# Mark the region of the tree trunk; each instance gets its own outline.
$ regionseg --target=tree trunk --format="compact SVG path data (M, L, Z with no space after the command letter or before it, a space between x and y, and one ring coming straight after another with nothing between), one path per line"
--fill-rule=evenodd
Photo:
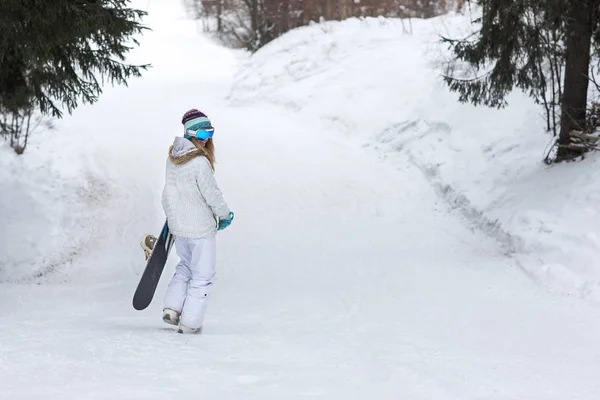
M324 19L328 21L333 19L332 16L333 3L332 5L333 0L325 0L324 3L324 16L323 14Z
M223 31L222 17L223 7L223 1L225 0L217 0L217 32L222 33Z
M281 9L280 30L278 33L278 36L290 30L290 20L289 16L290 12L290 0L281 0L281 4L280 5Z
M561 128L559 138L559 148L556 161L571 158L580 154L563 146L570 144L570 131L575 130L584 130L586 123L586 112L588 84L588 75L590 59L590 51L592 31L592 18L593 8L599 0L570 0L567 15L567 29L564 86L561 110Z
M250 12L251 16L251 27L253 35L255 39L255 43L253 43L253 47L255 50L260 47L260 43L262 39L261 34L259 27L259 6L258 0L251 0L251 8Z

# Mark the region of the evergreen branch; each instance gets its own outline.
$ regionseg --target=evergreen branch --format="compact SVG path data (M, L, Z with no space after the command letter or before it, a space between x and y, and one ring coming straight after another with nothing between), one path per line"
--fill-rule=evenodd
M464 83L469 83L482 80L483 79L487 79L492 73L492 71L489 71L481 76L467 79L463 78L458 78L452 77L448 75L442 74L442 78L446 80L449 80Z

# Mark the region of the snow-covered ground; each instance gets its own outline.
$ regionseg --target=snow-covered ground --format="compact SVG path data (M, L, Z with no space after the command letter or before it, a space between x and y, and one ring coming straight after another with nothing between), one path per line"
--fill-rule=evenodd
M500 113L458 105L436 83L424 52L436 26L458 24L460 16L414 24L414 36L403 34L400 23L386 20L350 21L298 29L249 59L242 53L224 49L202 37L172 2L155 0L138 4L151 12L147 22L153 27L131 58L156 65L143 79L132 81L129 88L108 88L97 105L81 108L59 123L55 133L37 135L25 156L15 157L5 147L0 154L0 282L0 399L159 399L185 397L223 399L486 399L597 399L600 395L600 324L596 305L581 296L562 296L539 287L538 282L585 295L576 282L594 282L593 261L580 263L593 249L593 215L559 210L576 204L576 194L557 196L557 183L576 186L581 174L593 174L593 162L553 168L542 167L532 155L545 139L529 102L515 95L520 105ZM134 311L130 300L145 262L138 241L145 232L157 232L164 220L160 202L166 152L174 136L180 134L180 115L192 106L207 112L216 126L217 178L237 219L218 239L218 278L202 336L180 336L160 321L162 295L177 258L171 257L152 306L142 312ZM579 232L588 242L570 244L564 239Z
M600 237L597 232L600 223L599 190L594 178L600 171L598 155L590 155L584 163L548 167L542 161L553 137L544 131L545 121L542 108L519 91L510 95L508 108L500 110L461 104L441 81L444 63L449 56L445 46L440 44L439 35L455 38L464 37L474 29L469 23L471 15L449 15L430 20L412 22L412 36L407 22L380 18L356 19L299 28L267 46L246 62L237 75L230 97L235 103L275 104L305 118L320 119L330 131L343 132L347 140L375 151L381 157L403 168L407 160L422 171L427 180L450 205L460 211L473 227L499 240L507 251L514 254L519 266L540 285L563 294L581 296L600 303Z

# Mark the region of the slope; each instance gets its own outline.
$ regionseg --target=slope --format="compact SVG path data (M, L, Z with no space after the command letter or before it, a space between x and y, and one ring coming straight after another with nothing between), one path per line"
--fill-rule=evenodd
M522 274L496 241L468 228L460 214L449 208L410 160L398 165L378 160L316 119L263 104L232 105L222 99L231 86L238 56L196 35L194 26L167 2L153 1L150 8L154 32L144 39L142 56L158 61L153 72L128 88L109 89L97 106L82 109L64 122L65 129L85 133L64 151L85 154L84 166L102 186L105 199L93 227L99 234L70 265L57 269L43 281L1 284L0 373L5 398L160 399L187 396L235 399L358 399L367 396L380 399L513 399L593 399L600 393L597 359L600 328L590 304L540 291ZM219 236L218 278L202 337L179 336L160 321L160 301L167 279L162 280L155 300L147 312L135 312L129 303L144 261L137 243L142 233L160 228L163 216L158 202L166 149L178 130L181 112L195 106L204 110L216 124L217 177L237 220ZM212 59L211 68L198 74L191 65ZM170 261L165 275L172 273L175 257Z
M473 15L447 15L429 20L414 20L409 31L409 22L380 18L353 19L300 28L269 44L242 64L229 95L232 102L275 105L310 119L318 119L331 131L342 133L346 140L401 168L408 160L423 171L424 176L446 202L468 219L472 227L499 241L508 252L514 254L520 268L540 286L568 296L578 296L597 303L600 298L600 264L597 255L600 250L600 239L596 232L600 222L600 211L596 205L599 194L593 177L598 173L598 154L590 154L583 163L547 166L542 161L553 138L545 129L544 109L518 90L508 97L509 106L500 110L457 103L458 95L450 92L441 79L450 56L445 45L440 44L440 35L452 38L466 37L477 28L475 6ZM460 74L462 66L456 65L452 73Z

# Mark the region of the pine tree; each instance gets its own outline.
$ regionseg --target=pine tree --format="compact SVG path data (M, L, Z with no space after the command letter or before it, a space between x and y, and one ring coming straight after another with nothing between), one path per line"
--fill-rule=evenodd
M0 0L0 111L15 113L37 107L42 113L58 117L62 116L61 105L71 113L80 103L94 103L102 92L102 84L106 82L126 85L129 77L138 77L149 65L130 65L125 62L125 55L137 42L133 36L147 29L140 24L140 19L145 15L143 11L127 8L128 0Z
M449 74L443 77L451 90L459 93L459 101L499 108L506 106L506 97L515 87L525 91L538 102L548 105L547 89L550 81L559 86L556 102L560 103L561 111L558 159L570 158L571 152L567 147L573 129L585 131L587 95L591 48L597 49L600 44L594 37L600 37L598 12L599 0L516 0L509 2L501 0L480 0L476 3L481 7L482 16L474 22L480 24L480 29L469 38L458 40L443 38L450 45L456 60L464 62L479 71L486 70L483 74L471 79L458 78ZM550 116L547 121L550 127Z

